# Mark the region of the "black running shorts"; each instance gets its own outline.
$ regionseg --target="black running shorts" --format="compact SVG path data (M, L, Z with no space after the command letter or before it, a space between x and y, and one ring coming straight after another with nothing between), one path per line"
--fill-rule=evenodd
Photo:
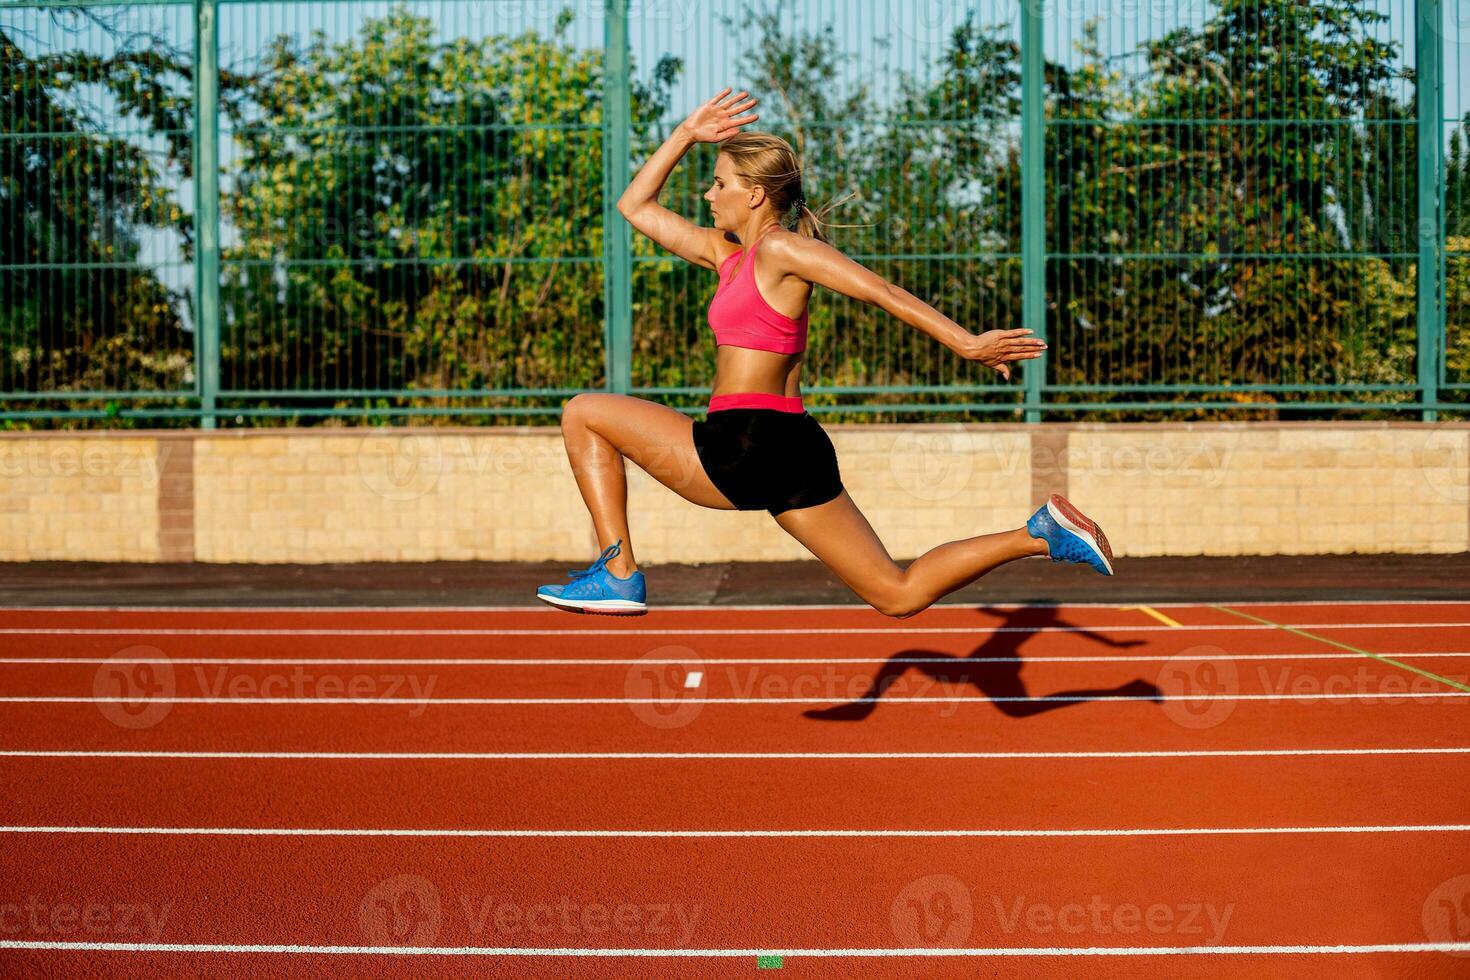
M787 510L817 505L835 499L843 490L835 451L828 436L809 412L796 413L760 408L731 408L708 412L706 418L693 423L694 448L711 482L740 510L767 510L774 516Z

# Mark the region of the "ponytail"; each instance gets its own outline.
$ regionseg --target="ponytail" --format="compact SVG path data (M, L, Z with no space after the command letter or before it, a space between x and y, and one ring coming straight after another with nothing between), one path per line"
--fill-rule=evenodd
M807 206L803 191L798 190L796 198L791 207L794 217L789 229L790 230L825 243L831 243L824 229L830 227L862 227L862 225L829 224L822 219L834 208L857 196L857 192L852 192L837 200L829 202L815 213Z

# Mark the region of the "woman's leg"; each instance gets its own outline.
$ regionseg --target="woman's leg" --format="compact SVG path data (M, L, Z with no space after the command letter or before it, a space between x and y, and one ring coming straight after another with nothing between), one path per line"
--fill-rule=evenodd
M1000 565L1016 559L1048 554L1046 542L1031 536L1025 528L953 541L933 548L904 568L895 563L864 516L845 490L836 499L820 505L785 511L774 518L781 526L838 575L861 598L886 615L904 618L923 610L939 598L971 582Z
M607 563L613 574L624 578L637 568L628 527L626 476L622 458L627 457L665 486L691 502L713 509L732 510L736 508L709 480L693 446L692 418L671 408L631 396L599 393L577 394L564 406L561 425L565 446L579 489L590 512L601 549L622 540L621 553Z

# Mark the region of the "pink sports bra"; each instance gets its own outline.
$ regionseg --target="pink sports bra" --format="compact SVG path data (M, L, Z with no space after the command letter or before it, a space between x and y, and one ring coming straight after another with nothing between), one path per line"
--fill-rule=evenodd
M805 350L808 325L808 311L803 311L800 319L794 320L773 309L759 293L754 272L754 252L759 243L759 238L749 250L734 253L723 262L719 270L720 283L709 305L707 318L718 345L727 345L785 354L797 353ZM724 275L730 262L742 255L747 256L736 276L727 281Z

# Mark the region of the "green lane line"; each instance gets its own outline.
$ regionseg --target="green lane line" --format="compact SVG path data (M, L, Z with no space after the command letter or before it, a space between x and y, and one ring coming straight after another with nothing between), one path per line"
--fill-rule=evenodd
M1277 628L1320 642L1368 657L1410 672L1415 673L1439 682L1461 691L1470 692L1470 686L1417 667L1297 628L1281 624L1227 607L1212 604L1209 608L1214 609Z

